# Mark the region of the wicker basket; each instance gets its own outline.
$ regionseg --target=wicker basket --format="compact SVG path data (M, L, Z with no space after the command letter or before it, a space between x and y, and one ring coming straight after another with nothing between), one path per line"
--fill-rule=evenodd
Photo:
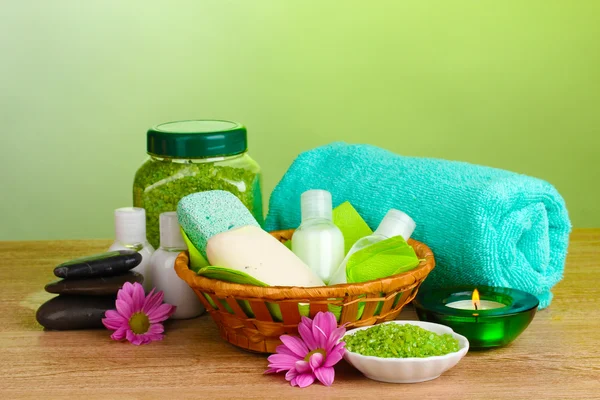
M189 258L187 252L181 252L175 262L175 269L179 277L187 282L198 296L218 326L222 337L227 341L246 350L263 353L273 353L280 343L279 336L283 334L298 335L297 326L301 319L301 310L313 317L317 312L335 309L340 312L339 325L346 323L348 328L373 325L394 319L406 304L414 298L420 285L435 265L434 256L431 250L423 243L409 239L409 243L414 249L418 257L423 260L415 269L404 273L368 282L320 287L262 287L231 283L200 276L188 268ZM291 238L293 230L270 232L273 236L283 242ZM280 318L273 318L274 307L278 307Z

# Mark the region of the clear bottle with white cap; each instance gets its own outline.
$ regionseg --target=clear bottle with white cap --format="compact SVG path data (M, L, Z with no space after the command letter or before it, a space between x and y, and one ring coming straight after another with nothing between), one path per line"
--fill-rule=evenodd
M142 255L142 260L139 265L131 270L137 272L144 276L143 286L146 292L152 288L147 272L151 256L154 251L154 249L147 240L146 235L146 216L144 208L130 207L115 209L114 215L115 221L115 242L110 246L109 251L118 250L134 250Z
M335 270L344 259L344 239L342 233L332 220L332 195L326 190L308 190L301 195L301 206L302 222L292 237L292 251L301 259L327 284Z
M406 241L410 238L416 226L416 224L412 218L404 212L394 209L390 209L385 216L374 233L360 239L353 245L340 265L336 269L329 284L331 285L347 283L346 276L346 265L351 256L355 253L378 242L397 236L402 236Z
M156 289L164 292L164 301L177 307L171 318L178 319L185 319L197 317L204 312L204 308L197 296L187 283L181 279L179 277L174 269L175 260L181 251L188 250L182 236L178 222L176 212L165 212L160 214L159 218L160 236L160 246L151 257L149 270L150 280Z

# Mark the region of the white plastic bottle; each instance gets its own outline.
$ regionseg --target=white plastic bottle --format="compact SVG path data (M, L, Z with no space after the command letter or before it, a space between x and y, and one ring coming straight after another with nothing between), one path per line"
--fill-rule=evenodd
M147 293L152 287L147 271L150 261L151 256L154 251L154 249L147 240L146 235L146 216L144 208L128 207L116 209L114 213L115 223L115 242L109 247L109 251L116 250L135 250L142 255L142 259L141 263L131 270L144 275L143 287Z
M187 250L185 243L181 234L176 212L166 212L160 214L159 220L160 232L160 247L154 253L151 258L150 263L149 274L153 285L156 289L164 292L164 301L177 307L171 318L178 319L185 319L197 317L204 312L204 308L196 295L186 282L179 278L174 268L175 260L180 252Z
M358 240L351 248L343 261L335 271L330 281L330 285L347 283L346 276L346 265L351 255L371 245L395 236L402 236L406 241L410 238L416 226L414 220L409 216L403 212L395 209L390 209L384 217L374 233Z
M342 233L332 220L332 196L328 191L320 190L310 190L301 194L301 206L302 222L300 226L294 233L292 240L292 251L303 261L327 284L335 270L344 258L344 239Z

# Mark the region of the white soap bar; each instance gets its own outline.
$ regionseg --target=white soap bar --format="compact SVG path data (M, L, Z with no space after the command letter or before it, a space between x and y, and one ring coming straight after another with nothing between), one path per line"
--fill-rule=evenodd
M324 282L299 258L290 250L267 232L255 226L245 226L215 235L209 239L206 248L207 257L210 264L235 270L241 271L271 286L297 286L302 287L325 286Z

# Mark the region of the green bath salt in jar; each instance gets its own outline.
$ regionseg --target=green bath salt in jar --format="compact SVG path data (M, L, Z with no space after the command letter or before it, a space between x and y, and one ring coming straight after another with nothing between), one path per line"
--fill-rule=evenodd
M211 190L224 190L235 194L251 212L259 223L263 225L263 219L260 166L248 155L247 132L244 126L235 122L216 120L192 120L165 123L156 126L147 131L147 152L149 157L136 173L133 185L133 202L135 207L140 207L146 209L147 231L147 239L156 249L159 244L159 215L164 212L176 211L177 204L182 197L192 193Z

